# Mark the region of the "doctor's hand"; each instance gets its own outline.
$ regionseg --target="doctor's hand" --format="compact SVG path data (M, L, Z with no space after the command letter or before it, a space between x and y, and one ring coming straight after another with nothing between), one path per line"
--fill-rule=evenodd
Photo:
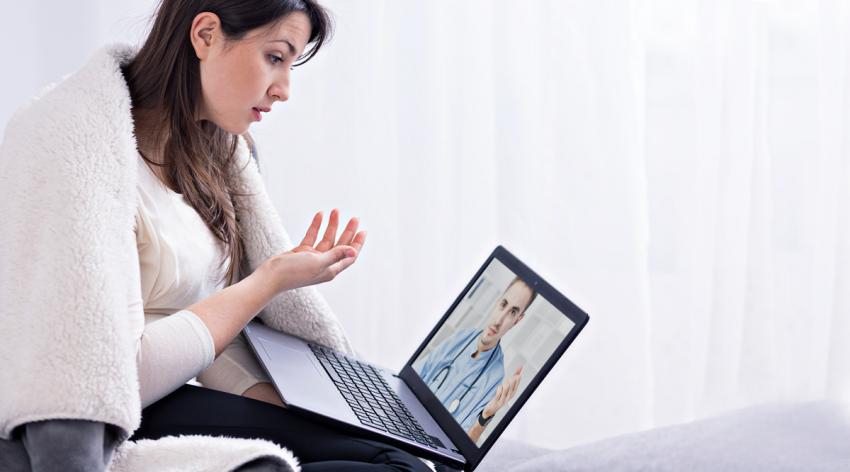
M336 236L339 219L339 211L333 208L323 237L316 245L316 241L323 218L321 211L316 214L301 243L291 250L272 257L264 263L263 269L271 275L271 282L277 292L288 290L329 281L355 262L365 242L366 231L358 231L359 222L357 218L351 218L337 241Z
M519 366L516 370L512 377L504 381L498 388L494 396L488 404L484 408L482 414L483 418L489 418L495 415L515 394L521 379L522 366Z

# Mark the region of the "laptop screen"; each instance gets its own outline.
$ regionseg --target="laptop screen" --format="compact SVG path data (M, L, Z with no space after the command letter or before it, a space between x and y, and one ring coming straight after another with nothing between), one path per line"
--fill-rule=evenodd
M412 363L413 369L474 443L480 448L492 432L503 429L498 426L525 390L539 382L538 375L576 324L561 312L540 293L497 258L492 258L426 345Z

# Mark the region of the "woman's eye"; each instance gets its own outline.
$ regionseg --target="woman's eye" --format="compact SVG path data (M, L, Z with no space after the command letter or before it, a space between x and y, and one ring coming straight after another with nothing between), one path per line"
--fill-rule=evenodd
M273 54L269 54L268 56L271 63L275 65L279 63L283 62L283 58L279 56L277 56Z

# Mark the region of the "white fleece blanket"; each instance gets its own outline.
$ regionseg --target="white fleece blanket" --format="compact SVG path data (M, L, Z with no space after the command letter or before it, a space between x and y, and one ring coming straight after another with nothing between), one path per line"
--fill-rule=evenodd
M132 226L136 209L137 160L129 91L118 66L132 58L134 50L120 45L100 49L82 69L72 74L18 111L8 124L0 148L0 250L0 362L0 438L8 439L14 428L27 422L60 418L86 419L117 425L127 438L140 424L140 404L134 341L127 327L132 317L143 318L142 310L128 314L128 295L139 290L123 272L128 258L136 249ZM299 465L290 452L267 441L226 439L198 436L122 443L111 466L115 470L227 470L261 456L279 457L297 471ZM240 139L238 169L247 164L245 171L232 177L236 187L256 194L237 200L237 214L242 226L249 270L292 246L265 191L263 181L244 141ZM352 349L336 317L313 288L286 292L271 301L260 317L272 327L351 353Z

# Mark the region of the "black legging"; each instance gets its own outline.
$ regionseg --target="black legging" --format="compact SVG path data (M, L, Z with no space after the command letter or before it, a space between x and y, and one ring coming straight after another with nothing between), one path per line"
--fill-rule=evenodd
M222 435L244 438L259 438L272 441L290 450L299 459L303 472L334 471L411 471L427 472L431 470L420 459L395 447L376 441L357 437L321 423L312 421L283 408L260 401L191 385L184 385L174 392L144 409L140 427L131 439L157 439L164 436L189 434Z

